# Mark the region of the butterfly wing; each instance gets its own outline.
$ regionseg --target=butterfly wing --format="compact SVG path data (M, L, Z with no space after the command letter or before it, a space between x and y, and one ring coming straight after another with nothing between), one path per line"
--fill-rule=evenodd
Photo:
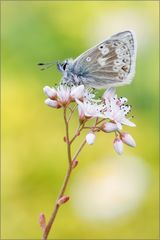
M94 47L85 52L74 60L73 68L76 75L81 78L82 82L86 85L91 87L100 88L123 85L130 83L134 75L135 70L136 50L136 42L133 31L124 31L126 32L121 32L115 35Z

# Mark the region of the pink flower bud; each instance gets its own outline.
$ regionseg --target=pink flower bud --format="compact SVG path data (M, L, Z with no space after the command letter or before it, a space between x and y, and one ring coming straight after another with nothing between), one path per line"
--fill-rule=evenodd
M79 136L80 135L80 131L77 131L77 134L75 135Z
M43 231L44 229L45 231L46 224L45 215L42 213L41 212L39 219L39 223Z
M65 143L66 141L67 143L67 137L65 135L63 139Z
M51 99L55 99L57 95L57 93L55 89L53 88L48 87L50 86L45 86L43 89L44 92L47 96L48 97Z
M86 137L86 142L90 145L92 145L95 141L96 137L94 133L91 132L87 134Z
M52 100L49 98L45 100L45 104L53 108L60 108L61 107L59 103L57 102L59 101L53 100Z
M57 203L59 206L65 203L69 200L69 196L62 196L57 202Z
M78 165L78 161L77 160L73 160L72 163L72 168L74 168Z
M82 122L86 119L85 116L84 109L82 107L78 105L78 109L79 117L80 122Z
M102 127L103 131L107 132L107 133L115 131L119 130L118 129L118 128L117 124L110 122L105 123Z
M120 140L117 136L114 140L113 145L114 143L114 150L115 150L117 154L121 155L123 152L123 142L121 140L121 138Z
M64 142L68 143L68 140L66 136L63 137Z
M123 140L123 144L124 143L131 147L136 147L136 143L132 136L130 134L126 133L121 133L121 137L120 135L122 142Z

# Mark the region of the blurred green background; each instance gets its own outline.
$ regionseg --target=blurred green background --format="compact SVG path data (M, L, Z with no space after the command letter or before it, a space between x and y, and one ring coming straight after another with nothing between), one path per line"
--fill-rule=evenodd
M2 82L2 169L2 239L40 239L41 231L38 222L40 212L44 212L48 220L67 167L65 143L63 142L64 126L61 110L54 110L48 107L43 103L45 98L42 89L45 85L54 85L62 77L54 67L45 71L39 71L36 64L43 61L62 60L71 57L76 57L85 50L114 33L128 29L136 31L138 46L136 75L131 85L123 87L117 89L118 95L126 96L133 108L134 121L138 127L133 128L123 128L134 136L138 146L134 149L126 147L123 155L119 158L113 150L113 134L99 134L93 147L87 146L79 157L79 164L72 176L67 192L72 199L59 211L54 228L50 234L49 239L117 239L158 239L158 110L158 38L159 34L158 15L159 1L1 1L2 72L1 76ZM77 118L74 117L71 128L72 133L77 124ZM102 186L102 191L98 194L97 190ZM114 213L107 214L113 207ZM113 179L110 185L108 179ZM98 202L106 198L105 202ZM107 185L101 186L107 181Z

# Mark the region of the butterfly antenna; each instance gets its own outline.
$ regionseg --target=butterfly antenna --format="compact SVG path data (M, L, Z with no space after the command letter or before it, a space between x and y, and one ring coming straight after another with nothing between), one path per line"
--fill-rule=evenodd
M54 62L46 63L38 63L38 65L40 68L40 70L45 70L51 67L57 63L55 60Z

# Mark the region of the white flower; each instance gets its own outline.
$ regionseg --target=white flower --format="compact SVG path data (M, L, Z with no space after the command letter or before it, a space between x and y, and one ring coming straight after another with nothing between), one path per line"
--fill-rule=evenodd
M103 131L107 132L107 133L115 131L119 130L118 129L117 124L110 122L108 122L102 125L104 126L102 127Z
M69 87L64 85L60 85L57 89L57 95L59 100L62 104L66 104L70 102L70 88Z
M121 136L121 141L122 139L123 143L127 144L127 145L132 147L136 147L136 145L135 141L131 135L127 133L121 133L120 138Z
M71 93L70 94L71 98L76 99L82 99L84 95L84 85L81 85L77 87L76 86L71 88Z
M78 100L76 100L76 101L78 105L78 110L80 119L83 119L84 117L84 116L93 118L98 117L103 117L102 112L101 114L102 105L95 103L94 103L90 101L85 101L84 99L84 102L82 102Z
M58 87L56 92L58 100L63 104L67 104L71 102L70 101L78 99L82 99L84 95L84 85L70 87L65 85L59 85L59 87ZM44 89L51 94L49 91L51 91L51 88L50 90L48 86L47 89Z
M113 144L114 146L114 148L117 154L121 155L123 152L123 142L121 140L121 138L120 140L117 136L114 140Z
M128 119L126 118L127 112L128 114L131 108L130 106L122 104L123 101L124 103L124 98L122 98L123 100L121 103L121 98L117 98L117 96L113 97L115 98L111 97L109 100L109 101L106 106L106 111L104 113L106 118L108 118L116 123L119 130L123 129L122 128L122 124L127 125L133 127L137 126L136 125ZM125 100L126 102L126 97Z
M61 107L58 101L54 100L52 100L49 98L45 100L45 104L53 108L60 108Z
M86 137L86 142L90 145L92 145L95 141L96 137L94 133L91 132L87 134Z
M51 99L55 99L57 95L57 90L56 92L55 88L52 88L48 86L45 86L43 89L43 90L47 97L49 97Z

